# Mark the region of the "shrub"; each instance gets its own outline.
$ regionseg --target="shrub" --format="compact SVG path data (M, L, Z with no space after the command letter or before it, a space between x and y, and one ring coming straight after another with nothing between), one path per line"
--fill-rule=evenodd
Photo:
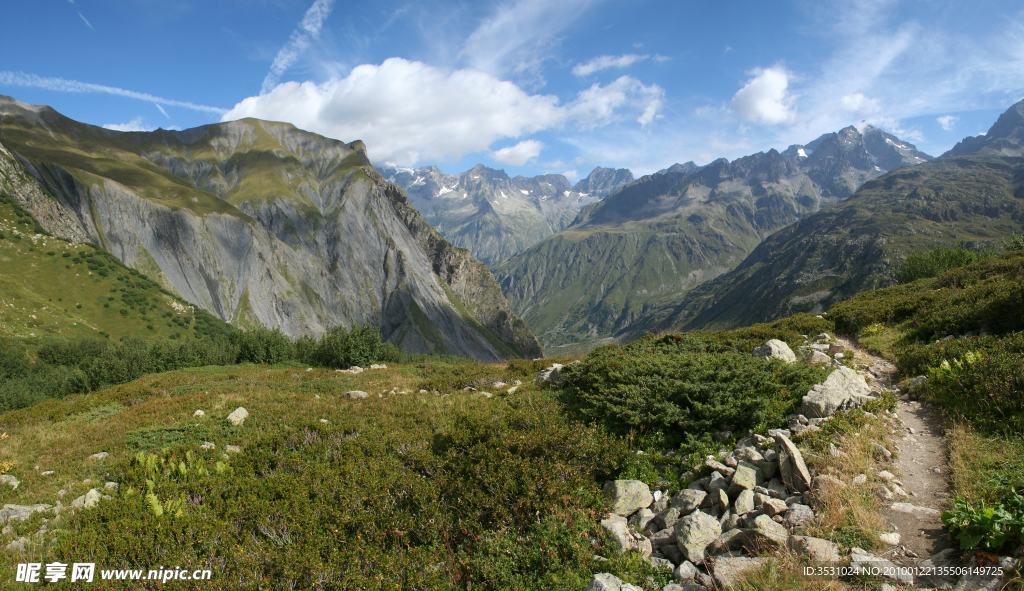
M231 334L230 341L238 350L237 362L248 362L260 364L277 364L292 359L294 355L294 347L292 341L278 329L271 330L263 327L258 327L245 331L237 331Z
M380 339L380 327L366 326L355 327L350 332L342 327L336 327L324 335L313 352L313 360L315 364L323 367L340 368L347 368L355 365L364 366L383 360L386 350Z
M1003 241L1003 248L1007 251L1011 252L1018 251L1024 251L1024 234L1020 234L1014 233L1011 237Z
M930 249L911 252L896 273L897 280L901 283L908 283L920 279L938 276L953 269L968 265L992 256L995 252L969 249L963 246L952 247L940 246Z
M640 435L670 446L694 446L709 443L712 432L725 428L743 433L750 429L762 430L779 426L812 386L826 377L829 370L818 367L767 361L752 357L749 351L738 352L728 347L729 333L691 333L683 335L650 336L621 347L613 345L595 349L584 363L566 366L566 379L562 400L585 419L599 421L614 433Z

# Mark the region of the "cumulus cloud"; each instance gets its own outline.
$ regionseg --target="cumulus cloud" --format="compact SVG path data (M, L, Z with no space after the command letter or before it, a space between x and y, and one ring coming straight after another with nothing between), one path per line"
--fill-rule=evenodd
M538 156L544 147L542 142L535 140L524 140L513 146L507 147L491 152L491 157L498 163L511 166L521 166L525 164L530 160Z
M843 96L840 101L841 106L843 110L853 113L862 114L870 114L878 112L881 108L879 102L875 99L869 98L861 93L857 93Z
M283 73L292 66L299 56L306 51L311 43L319 38L321 27L333 8L334 0L316 0L305 14L297 29L293 31L286 45L279 50L262 85L262 92L267 92L275 86Z
M936 119L939 124L944 130L949 131L953 129L955 125L959 118L957 116L948 115L944 116L941 116Z
M584 77L605 69L616 68L622 69L630 66L635 63L648 59L650 56L646 55L630 54L625 54L620 56L615 56L603 55L592 59L584 63L578 64L572 69L572 73L578 77Z
M126 123L118 124L104 124L103 127L107 129L124 132L130 132L151 131L155 129L155 128L144 125L142 116L139 116Z
M579 94L575 100L563 106L555 95L531 95L512 83L478 70L465 69L448 72L418 62L392 57L379 65L366 64L355 67L347 77L319 83L284 82L269 92L243 100L221 118L226 121L249 117L290 122L300 128L345 141L360 139L366 143L373 160L410 166L424 160L458 159L470 152L486 152L495 141L506 138L519 138L538 131L571 125L586 128L632 118L646 126L658 115L664 91L655 85L646 86L627 76L603 87L597 84ZM507 158L520 157L534 149L539 153L539 143L524 142L509 149Z
M745 119L772 125L789 122L795 117L795 111L791 106L793 97L788 94L789 76L785 69L777 66L765 69L758 69L751 72L753 76L744 87L735 94L731 102L732 107Z

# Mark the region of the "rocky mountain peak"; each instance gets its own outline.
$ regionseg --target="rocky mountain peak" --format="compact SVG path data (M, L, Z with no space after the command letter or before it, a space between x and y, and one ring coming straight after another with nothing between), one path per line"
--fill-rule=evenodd
M635 180L631 171L627 169L619 169L603 168L598 166L584 179L578 182L572 189L579 193L585 193L593 195L604 196Z
M1000 116L985 135L979 136L968 136L958 143L950 150L942 155L943 158L968 155L984 151L1009 156L1024 156L1024 99L1012 106Z

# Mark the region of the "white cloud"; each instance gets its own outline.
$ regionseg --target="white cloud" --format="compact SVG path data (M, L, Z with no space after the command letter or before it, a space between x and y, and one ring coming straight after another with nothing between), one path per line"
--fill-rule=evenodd
M32 74L27 74L20 72L0 71L0 85L39 88L53 91L79 93L95 93L115 95L164 105L181 107L197 111L220 114L226 113L225 109L197 104L189 102L166 99L148 94L112 87L59 78L42 77Z
M280 77L306 50L312 42L318 39L323 23L330 14L335 0L316 0L305 14L297 29L293 31L286 45L279 50L263 83L261 92L266 93L276 85Z
M78 14L86 25L91 29L95 29L94 28L91 24L81 12L78 12Z
M944 116L939 116L936 120L939 124L944 130L949 131L953 129L955 125L959 118L957 116L948 115Z
M626 54L619 56L615 56L603 55L592 59L584 63L578 64L572 69L572 73L578 77L588 76L596 72L611 68L626 68L637 62L648 59L650 56L646 55L630 54Z
M142 116L138 116L127 123L119 124L104 124L103 127L107 129L124 132L130 132L151 131L156 128L144 126Z
M791 106L793 99L787 92L789 84L789 75L783 67L775 66L767 69L758 69L751 72L753 76L747 84L734 95L730 105L745 119L772 125L793 121L796 112Z
M530 160L538 156L544 147L542 142L535 140L525 140L514 145L491 152L491 157L498 163L511 166L521 166L525 164Z
M546 0L515 0L500 5L493 15L483 21L480 25L466 40L458 56L472 68L495 74L502 74L508 71L524 72L535 71L540 61L538 55L544 53L557 43L556 35L573 22L598 0L561 0L557 2Z
M570 125L585 129L632 118L646 126L658 115L664 91L656 85L646 86L627 75L604 87L597 84L580 93L575 100L563 106L555 95L531 95L512 83L480 71L467 69L448 72L417 62L392 57L379 65L366 64L355 67L347 77L319 83L284 82L267 93L245 99L223 116L223 121L249 117L289 122L300 128L344 141L364 140L374 161L410 166L425 160L458 159L470 152L485 152L498 139L517 138L539 131ZM526 142L517 154L534 145Z
M170 118L168 114L164 108L158 103L154 103L154 105L163 115L169 119Z
M586 127L595 127L607 124L621 117L621 108L627 106L639 107L643 110L635 120L644 126L649 125L657 115L662 105L664 97L664 90L656 84L647 86L631 76L623 76L603 88L598 83L579 93L577 100L569 108L575 119L579 121Z
M846 95L841 98L840 103L843 110L857 114L870 114L878 112L881 108L879 102L875 99L869 98L860 92L854 94Z
M568 179L573 180L580 178L580 176L577 170L573 169L574 170L568 170L560 173Z

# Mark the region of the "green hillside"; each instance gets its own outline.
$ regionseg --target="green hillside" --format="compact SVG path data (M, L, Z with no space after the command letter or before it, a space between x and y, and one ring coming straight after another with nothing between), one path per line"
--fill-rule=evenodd
M896 269L910 251L937 245L995 246L1024 227L1024 158L986 154L955 158L946 158L893 172L869 182L849 200L808 217L768 237L738 268L685 294L678 301L653 310L618 336L627 340L651 330L687 330L695 328L727 328L774 319L801 312L820 312L857 293L893 284Z
M7 195L0 193L0 302L0 336L28 339L61 338L105 338L115 340L128 336L177 339L225 333L231 329L227 324L171 295L140 273L126 267L113 256L89 244L76 244L48 235L36 220Z

